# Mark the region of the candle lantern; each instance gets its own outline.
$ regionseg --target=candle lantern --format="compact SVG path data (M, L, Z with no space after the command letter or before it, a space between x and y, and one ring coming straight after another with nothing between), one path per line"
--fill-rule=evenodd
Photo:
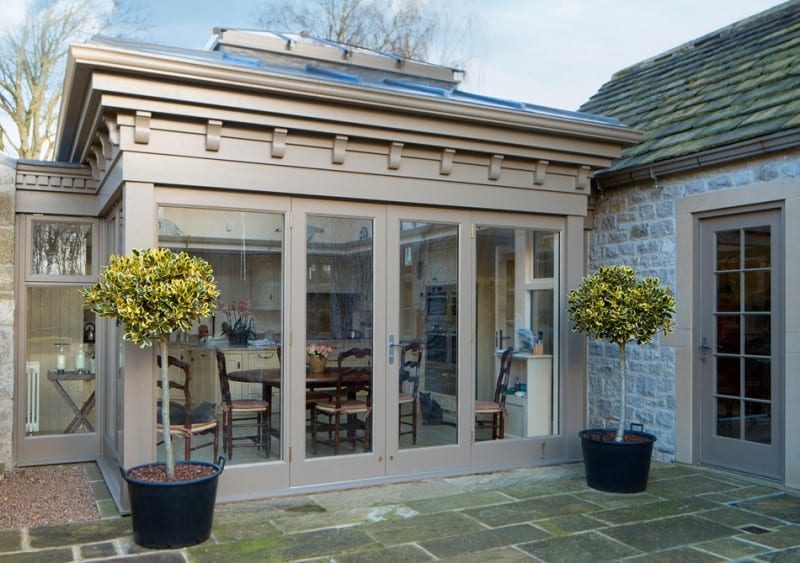
M66 370L66 347L69 345L66 343L54 343L57 349L56 362L56 368L57 372L62 373Z

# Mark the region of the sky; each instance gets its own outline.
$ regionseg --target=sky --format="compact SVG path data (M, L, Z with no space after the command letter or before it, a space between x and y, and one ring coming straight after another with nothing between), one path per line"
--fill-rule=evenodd
M471 56L466 67L467 77L460 87L464 90L519 101L573 110L587 100L617 71L671 49L679 45L779 4L782 0L430 0L471 17L474 32L465 48ZM260 2L256 0L121 0L123 4L132 3L149 15L150 24L146 39L157 43L190 48L203 48L215 27L254 28ZM12 22L24 13L25 6L42 0L0 0L0 13L4 22Z

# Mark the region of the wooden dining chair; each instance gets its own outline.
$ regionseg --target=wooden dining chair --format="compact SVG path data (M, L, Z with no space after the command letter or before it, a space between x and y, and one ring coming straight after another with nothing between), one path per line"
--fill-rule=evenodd
M417 436L417 424L420 407L419 402L419 384L423 345L418 342L404 344L402 355L402 361L399 371L399 404L398 408L399 414L399 436L412 435L412 443L416 446ZM404 393L404 383L410 383L411 393ZM403 426L410 426L408 430L403 430ZM410 408L404 407L410 404Z
M503 351L500 362L500 366L495 388L494 401L485 401L475 400L476 436L478 428L484 428L490 424L492 431L492 440L498 439L504 439L506 408L505 406L513 356L513 346ZM484 418L491 414L491 421Z
M357 441L363 441L365 453L370 447L371 403L371 388L372 368L371 364L372 352L370 348L353 348L339 354L337 360L338 370L335 389L330 400L312 403L311 414L312 450L316 454L319 441L318 432L327 432L329 440L322 442L332 446L334 455L338 455L342 429L347 432L347 440L351 441L354 450ZM320 415L327 417L327 421L320 421ZM359 430L363 431L362 437L356 436ZM364 420L357 420L360 414Z
M237 442L237 446L253 446L264 450L269 458L271 446L271 436L269 430L270 408L268 402L262 399L232 399L226 365L225 354L217 347L216 354L222 401L221 406L223 417L223 447L228 459L232 459L234 442ZM255 433L237 436L234 435L234 424L239 428L253 428Z
M191 461L191 452L201 448L213 445L213 460L217 460L219 445L219 424L215 417L214 405L210 403L193 404L191 393L191 371L190 364L172 356L168 356L168 366L178 368L182 373L181 381L169 380L169 388L181 391L183 395L183 402L170 400L169 406L170 418L169 434L180 436L184 439L185 460ZM157 427L159 438L163 431L161 416L161 401L159 400ZM213 440L200 443L197 438L209 434L213 436ZM161 368L161 357L157 355L157 363ZM162 388L162 383L159 379L157 387ZM158 439L158 445L162 444L163 440Z

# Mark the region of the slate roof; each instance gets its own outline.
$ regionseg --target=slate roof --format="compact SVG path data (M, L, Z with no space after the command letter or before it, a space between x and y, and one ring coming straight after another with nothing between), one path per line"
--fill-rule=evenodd
M773 134L800 129L800 0L793 0L687 43L660 55L617 72L579 111L615 117L625 124L645 133L639 144L628 147L604 174L638 168Z

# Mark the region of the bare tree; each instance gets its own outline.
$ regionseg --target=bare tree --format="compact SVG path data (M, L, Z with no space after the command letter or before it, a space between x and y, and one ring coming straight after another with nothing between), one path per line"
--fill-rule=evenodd
M113 17L125 22L135 21L119 9L115 0L62 0L50 3L38 12L27 14L24 21L13 28L7 27L0 35L0 113L10 121L5 128L0 127L0 151L7 147L13 150L20 159L46 159L51 157L60 102L65 57L70 42L84 40L93 34L110 28ZM8 130L12 123L16 130Z
M375 49L407 58L423 60L456 66L464 63L472 28L471 18L461 8L448 11L449 2L434 2L426 0L269 0L262 4L257 16L257 25L262 29L269 30L307 33L328 40Z

